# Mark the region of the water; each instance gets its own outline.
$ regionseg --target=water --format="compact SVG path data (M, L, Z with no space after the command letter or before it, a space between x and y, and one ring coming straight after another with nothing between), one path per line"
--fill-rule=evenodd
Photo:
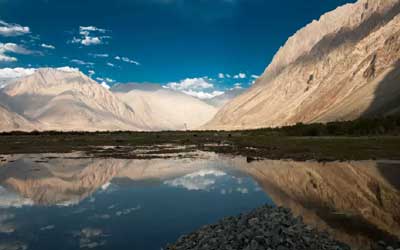
M60 155L49 154L39 155L20 155L4 157L0 164L0 249L30 249L35 250L58 249L112 249L159 250L169 242L173 242L181 235L195 230L203 225L217 222L220 218L241 213L265 204L290 207L297 216L301 215L306 223L328 231L338 239L349 243L356 249L363 249L377 239L396 240L400 235L400 194L399 190L400 164L396 162L376 162L372 161L339 163L330 163L279 161L263 161L247 163L244 158L232 158L211 154L202 153L194 159L158 159L148 160L94 159L82 157L79 153Z

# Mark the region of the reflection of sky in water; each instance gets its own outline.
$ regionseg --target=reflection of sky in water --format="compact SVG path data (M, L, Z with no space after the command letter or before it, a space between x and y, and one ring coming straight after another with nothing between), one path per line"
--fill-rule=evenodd
M158 250L167 243L175 241L182 234L191 232L205 224L212 223L225 216L234 215L271 202L251 178L235 172L228 172L223 169L206 168L161 180L145 180L137 181L120 179L116 178L103 184L91 195L80 202L73 201L50 206L35 206L30 199L23 198L19 195L1 186L0 191L0 250L7 249L15 250L24 249L41 250L52 249L64 250L71 249L113 249Z

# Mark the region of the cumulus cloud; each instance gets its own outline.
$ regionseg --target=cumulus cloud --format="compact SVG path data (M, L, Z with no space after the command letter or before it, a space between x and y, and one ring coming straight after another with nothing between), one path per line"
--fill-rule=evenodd
M67 72L77 72L80 70L77 68L66 66L62 67L59 67L56 69L62 71Z
M242 84L240 83L235 83L233 89L242 89Z
M14 43L0 43L0 62L16 62L17 60L18 59L14 57L9 55L9 53L20 54L25 55L34 54L35 52L25 48L25 47L22 46Z
M110 86L104 81L99 84L106 89L110 89Z
M256 75L252 74L254 75L251 75L251 79L252 78L256 79L260 77L261 76Z
M137 61L133 60L132 60L127 57L125 57L115 56L114 59L117 60L132 64L139 65L141 64Z
M110 83L114 83L116 81L110 78L106 77L105 80L106 81Z
M219 73L218 76L218 78L222 79L226 77L225 76L223 73Z
M247 77L248 76L244 73L240 73L238 74L233 76L234 79L243 79Z
M55 49L55 46L48 44L43 43L42 42L41 47L48 49Z
M0 20L0 35L8 37L13 36L18 36L30 33L30 28L25 26L22 26L18 24L11 24L4 21Z
M198 91L189 90L187 91L181 91L184 93L188 95L193 96L200 99L210 99L224 94L226 92L220 91L214 91L210 92Z
M105 54L95 53L89 53L88 55L95 58L108 58L109 56L109 54L103 53Z
M81 60L77 59L74 59L70 60L70 62L80 65L92 66L95 64L92 62L88 62Z
M178 82L172 82L167 84L166 86L169 88L180 91L193 90L205 89L209 89L214 87L213 84L206 81L205 78L188 78Z
M73 37L71 41L70 40L71 43L80 44L86 46L97 45L102 44L107 40L105 39L110 39L111 37L103 34L107 32L107 30L95 27L96 26L80 26L79 29L79 37Z
M115 65L109 62L108 61L106 65L110 67L115 67Z
M86 36L88 37L85 37L81 40L81 44L86 45L84 46L97 45L102 43L102 40L98 37L92 37Z
M166 88L172 89L173 90L182 92L188 95L196 97L200 99L210 99L216 96L218 96L224 94L224 92L220 91L214 90L214 84L210 83L208 78L204 77L202 78L188 78L183 80L179 82L173 82L169 83L164 86Z
M92 77L95 73L95 71L93 70L89 70L88 73L89 77Z
M0 71L0 79L11 79L18 78L26 76L33 74L36 70L35 68L23 68L17 67L19 68L1 68Z

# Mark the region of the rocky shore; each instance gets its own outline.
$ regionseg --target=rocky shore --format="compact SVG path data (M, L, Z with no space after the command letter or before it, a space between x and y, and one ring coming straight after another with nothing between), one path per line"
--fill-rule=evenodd
M311 227L304 224L301 218L295 218L292 214L289 209L276 207L265 206L235 217L228 217L213 225L208 225L193 233L180 237L177 242L166 246L165 250L290 250L294 249L299 250L350 250L350 247L331 238L328 234L318 232Z

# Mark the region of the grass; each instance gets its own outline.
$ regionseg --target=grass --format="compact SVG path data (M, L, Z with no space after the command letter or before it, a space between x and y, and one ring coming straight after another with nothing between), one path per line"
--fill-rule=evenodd
M400 137L396 135L375 136L292 136L271 134L268 130L254 130L250 131L243 131L225 132L219 131L157 132L129 132L65 133L54 132L32 133L4 133L0 135L0 154L45 153L66 153L74 151L82 151L96 154L100 157L105 156L93 149L99 146L125 146L123 150L118 153L118 157L133 157L128 152L140 146L150 146L155 148L161 144L194 145L197 149L227 154L248 156L249 160L257 158L309 160L313 159L322 161L341 160L392 159L400 160ZM108 152L107 156L113 156L112 152ZM182 152L178 149L177 153Z

